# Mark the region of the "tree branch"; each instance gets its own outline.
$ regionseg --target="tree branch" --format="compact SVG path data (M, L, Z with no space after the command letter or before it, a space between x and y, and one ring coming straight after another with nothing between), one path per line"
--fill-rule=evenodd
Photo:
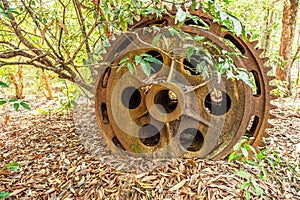
M8 14L10 17L10 22L17 36L20 40L25 46L33 51L38 56L43 54L41 50L38 49L32 44L27 40L25 38L18 26L18 25L14 16L12 13L8 12ZM10 8L9 4L7 0L2 0L4 7L7 10L11 9ZM44 61L50 66L52 66L53 65L51 61L49 59L45 58L44 57ZM24 1L22 0L21 0L22 2Z
M290 66L291 64L291 68L297 59L297 57L300 52L300 47L299 45L294 56L292 60Z
M91 55L91 50L89 44L88 39L95 29L99 24L98 17L96 17L94 25L91 28L87 34L86 29L86 28L84 24L84 19L81 11L80 4L78 1L79 0L73 0L73 2L76 12L78 20L79 23L82 31L83 39L83 40L75 52L70 60L71 62L75 59L77 55L80 51L84 44L85 44L86 48L86 51L90 61L94 60L93 59ZM99 2L98 4L96 10L100 11ZM99 16L99 14L95 14L98 16ZM92 73L92 70L91 71Z
M63 58L61 51L61 44L63 32L63 28L61 26L60 30L58 42L58 51L62 58ZM59 3L62 5L63 9L63 18L62 23L65 24L66 12L66 7L61 0L59 0Z
M9 42L4 41L0 41L0 44L4 44L11 47L15 49L19 48L13 44Z
M42 32L42 31L38 23L37 24L37 19L36 17L31 10L31 8L27 6L25 2L23 1L25 0L21 0L21 1L23 5L26 9L31 17L38 28L41 34ZM44 39L46 42L49 48L50 48L57 58L62 59L55 50L52 45L45 36L45 39ZM51 61L46 58L44 59L47 59L51 64L52 65ZM52 55L51 57L53 57Z
M5 41L0 41L0 44L8 50L0 53L0 67L10 65L24 65L33 66L40 69L53 71L60 77L68 80L77 84L81 87L86 89L92 92L93 87L88 84L76 74L76 70L72 69L71 65L84 45L86 45L86 50L89 56L91 56L91 50L89 44L88 38L94 31L99 23L97 19L91 29L87 32L83 16L79 6L80 4L78 0L74 0L78 14L78 20L81 26L82 30L83 39L73 55L66 63L61 51L63 36L62 29L59 38L54 37L54 41L59 43L59 49L55 49L51 40L50 41L45 37L46 44L50 51L37 47L35 42L30 41L27 37L27 33L20 26L24 24L23 22L29 17L33 20L38 29L42 34L42 28L40 25L45 23L39 21L35 13L25 0L20 0L25 8L26 12L22 13L26 16L19 19L22 20L18 23L13 13L9 12L10 6L9 0L2 0L3 6L9 16L5 21L0 19L0 23L3 24L12 30L17 39L15 44ZM63 24L66 19L66 7L62 4L64 8ZM17 61L11 59L17 57L23 57L26 59ZM53 36L49 30L50 37ZM25 50L21 49L25 48Z

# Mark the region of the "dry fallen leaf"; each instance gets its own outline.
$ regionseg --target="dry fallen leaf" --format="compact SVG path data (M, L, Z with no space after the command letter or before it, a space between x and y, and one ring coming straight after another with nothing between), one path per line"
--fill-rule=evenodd
M158 178L157 176L147 176L145 177L140 181L145 182L154 180Z
M141 182L139 181L137 181L140 186L145 189L150 189L155 187L155 185Z
M300 153L300 143L299 143L297 144L296 145L296 153Z
M96 125L95 130L88 129L94 134L84 133L74 122L79 120L82 126L92 124L91 120L94 116L93 112L83 110L73 111L72 115L64 115L60 116L56 114L44 115L20 112L5 111L5 115L11 116L5 127L0 127L1 146L0 151L0 167L11 161L20 163L20 170L13 172L6 170L0 171L0 191L12 191L11 199L48 199L52 200L61 199L105 199L109 197L113 199L131 199L141 200L150 198L155 199L243 199L243 191L239 189L244 180L235 175L243 163L236 162L232 163L225 161L215 161L196 159L175 159L169 162L160 162L157 158L151 166L151 170L146 169L134 171L132 166L139 166L147 161L142 159L124 158L109 154L104 141ZM243 165L243 170L253 175L258 185L265 191L264 199L292 199L299 196L299 168L295 167L293 172L286 163L294 164L300 160L299 150L300 138L300 118L291 111L290 103L283 100L276 100L280 108L274 111L277 118L270 121L276 126L270 130L272 133L270 139L266 138L266 147L277 152L282 159L280 165L275 165L276 172L273 172L270 166L266 165L269 175L269 179L264 181L259 179L257 170L253 166ZM82 142L82 138L89 138L90 143L85 146ZM115 169L109 162L118 164L120 171ZM94 156L93 151L98 152L100 156ZM253 200L257 197L252 191ZM28 127L19 131L20 127Z
M184 180L180 182L168 190L170 191L174 191L180 189L183 185L184 187L184 184L189 180L185 179L187 180Z

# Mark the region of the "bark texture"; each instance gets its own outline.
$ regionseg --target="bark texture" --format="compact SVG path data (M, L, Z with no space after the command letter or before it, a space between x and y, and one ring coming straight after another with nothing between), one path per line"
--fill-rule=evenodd
M285 81L289 84L288 89L290 89L290 79L291 65L290 65L292 58L292 47L295 35L297 17L299 5L299 0L285 0L283 13L282 22L282 30L280 44L279 54L281 61L287 61L287 63L284 67L280 66L277 66L277 68L276 72L278 80Z

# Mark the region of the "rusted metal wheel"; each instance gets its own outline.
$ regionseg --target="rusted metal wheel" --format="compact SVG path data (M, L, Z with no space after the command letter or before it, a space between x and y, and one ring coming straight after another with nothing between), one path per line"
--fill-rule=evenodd
M169 49L176 49L179 42L167 37L170 46L158 44L159 48L149 45L157 33L153 30L146 34L145 27L155 26L166 27L176 26L173 16L177 13L175 8L168 15L164 15L161 20L154 17L143 18L131 27L132 32L122 35L111 41L111 45L103 57L104 68L99 73L95 95L95 106L97 119L111 149L117 151L121 150L132 154L158 156L180 156L218 159L223 158L230 153L234 145L245 135L253 137L252 146L260 145L261 138L265 135L266 128L270 127L268 120L271 116L269 112L271 108L270 102L273 98L270 94L271 88L269 81L274 77L268 77L267 73L270 69L263 66L267 60L259 57L262 51L255 47L257 43L245 41L229 32L222 32L222 27L200 10L189 10L190 13L199 17L206 23L209 29L204 28L190 20L186 21L181 30L192 35L202 36L219 48L230 52L234 49L238 50L243 56L233 58L236 67L246 69L251 73L257 87L255 91L241 81L228 80L223 76L220 81L214 75L208 80L204 80L202 74L195 71L194 62L200 62L202 57L187 59L186 54L181 52L174 55ZM125 67L118 69L119 61L124 58L132 59L142 53L147 53L160 60L163 64L151 64L152 70L148 78L142 71L142 67L138 66L133 74Z

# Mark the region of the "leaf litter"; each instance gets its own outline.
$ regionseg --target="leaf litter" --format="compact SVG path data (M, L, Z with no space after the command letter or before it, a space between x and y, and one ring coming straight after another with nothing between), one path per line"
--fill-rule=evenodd
M161 162L150 170L143 170L143 168L128 168L128 163L124 164L123 160L107 153L107 146L99 135L95 135L92 139L96 144L91 143L88 145L84 144L80 130L74 123L74 114L83 119L88 117L86 112L79 113L71 112L63 115L52 113L48 115L40 115L36 110L15 112L7 107L0 111L0 167L4 166L9 163L15 162L20 164L20 168L16 171L4 170L0 171L0 192L10 192L8 199L18 199L22 200L33 199L65 200L70 199L138 199L245 199L244 191L240 189L244 179L236 175L242 165L244 171L252 175L259 186L264 192L264 199L300 199L300 187L299 170L300 154L299 150L300 140L300 99L285 98L274 101L278 108L272 111L276 118L269 121L275 126L267 131L271 136L265 139L266 147L272 149L279 154L281 161L280 165L275 166L276 172L272 171L272 166L266 166L269 176L267 180L261 180L257 174L261 173L253 166L237 161L229 163L225 160L217 161L194 159L174 159L169 162ZM252 189L250 191L252 199L261 199ZM137 166L143 159L133 160L131 164ZM113 166L104 161L114 162ZM87 121L83 126L90 126Z

